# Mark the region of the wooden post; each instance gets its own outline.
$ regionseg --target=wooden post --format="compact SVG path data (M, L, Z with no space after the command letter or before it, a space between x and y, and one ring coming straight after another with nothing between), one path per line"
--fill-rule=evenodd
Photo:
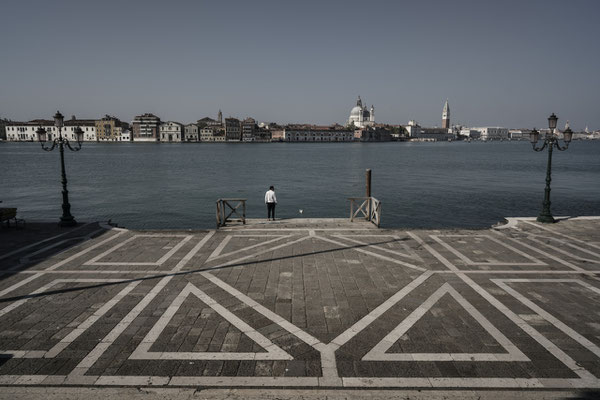
M367 209L368 215L367 220L371 221L371 169L367 169L366 172L366 195L368 203L368 205Z

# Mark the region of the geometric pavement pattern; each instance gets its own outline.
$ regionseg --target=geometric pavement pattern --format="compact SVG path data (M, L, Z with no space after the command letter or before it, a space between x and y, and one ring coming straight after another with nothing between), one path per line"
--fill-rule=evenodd
M55 385L316 387L505 388L600 388L600 217L579 217L548 226L529 218L507 218L508 224L488 230L412 231L374 229L364 224L337 223L252 225L197 232L138 232L106 226L96 231L83 229L80 237L57 238L0 254L3 278L0 284L0 385ZM75 240L83 242L44 259L44 253Z

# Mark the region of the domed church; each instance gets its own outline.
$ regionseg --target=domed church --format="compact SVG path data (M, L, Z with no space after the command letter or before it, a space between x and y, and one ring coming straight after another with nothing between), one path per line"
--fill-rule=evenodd
M374 125L375 122L374 117L374 105L371 106L370 111L365 107L363 107L361 99L359 95L355 108L352 108L348 122L349 125L353 125L358 128L362 128Z

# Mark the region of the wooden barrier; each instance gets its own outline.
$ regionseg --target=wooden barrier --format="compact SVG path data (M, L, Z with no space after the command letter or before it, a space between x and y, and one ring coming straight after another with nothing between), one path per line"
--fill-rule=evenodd
M216 216L217 228L224 226L229 222L237 221L246 224L246 199L223 198L216 201ZM236 219L231 219L232 215L238 218ZM240 206L241 208L241 215L240 212Z
M380 226L381 218L381 202L373 197L360 197L356 198L349 198L350 202L350 219L352 223L357 217L359 218L363 217L374 224L378 227Z

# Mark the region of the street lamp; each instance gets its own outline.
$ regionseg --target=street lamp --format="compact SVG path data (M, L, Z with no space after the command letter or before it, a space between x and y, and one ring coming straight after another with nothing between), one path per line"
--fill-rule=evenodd
M545 135L543 144L540 148L536 146L539 138L539 132L534 128L530 134L530 139L533 149L538 152L543 150L548 146L548 157L546 175L546 180L545 193L541 212L537 218L537 221L543 223L552 223L556 222L551 213L550 206L551 205L550 198L551 169L552 155L553 148L556 147L559 151L563 151L567 149L570 142L571 142L573 133L568 126L563 133L564 147L561 147L558 142L558 138L554 133L558 119L554 113L548 118L549 132Z
M77 143L77 147L72 147L68 139L62 135L62 130L64 118L62 114L58 110L54 117L54 124L58 131L58 137L50 140L52 143L50 147L47 146L48 138L45 128L39 127L36 132L39 140L44 151L52 151L58 144L61 164L61 181L63 189L62 194L63 201L62 204L63 213L60 219L60 226L73 226L77 224L70 212L70 206L68 198L67 181L64 162L64 148L65 146L72 151L80 151L83 138L83 132L80 127L77 127L74 132L76 136Z

